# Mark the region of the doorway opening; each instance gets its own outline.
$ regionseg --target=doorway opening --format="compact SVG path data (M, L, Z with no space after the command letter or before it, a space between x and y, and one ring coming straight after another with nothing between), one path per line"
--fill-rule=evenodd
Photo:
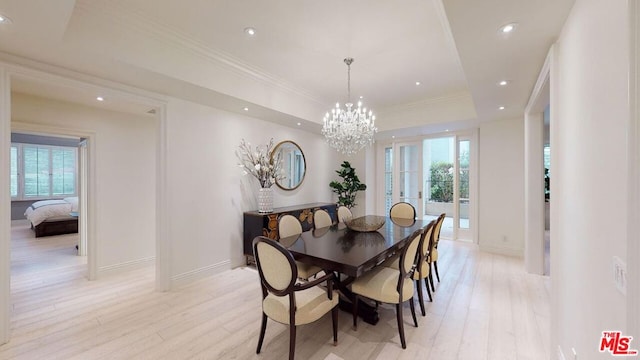
M443 238L459 240L475 241L474 231L475 197L475 142L473 133L426 137L421 139L405 141L402 140L382 145L382 156L384 163L384 200L377 202L385 207L379 211L388 215L391 206L397 202L407 202L413 205L419 218L426 220L436 219L442 213L446 214L441 233Z
M85 208L80 206L86 198L85 187L80 180L87 178L86 170L86 152L80 152L82 139L76 136L64 136L40 133L11 132L11 165L10 169L11 195L11 259L10 264L12 283L19 279L31 277L57 269L74 267L86 274L87 261L86 252L86 232L79 232L79 223L86 222L86 216L80 216ZM85 166L80 166L83 159Z

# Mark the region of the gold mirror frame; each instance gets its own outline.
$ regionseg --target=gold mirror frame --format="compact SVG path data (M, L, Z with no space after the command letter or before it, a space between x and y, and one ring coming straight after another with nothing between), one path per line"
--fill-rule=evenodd
M278 143L274 148L272 155L272 157L285 148L286 145L290 145L292 149L291 152L295 157L295 152L298 151L300 155L301 163L296 164L294 159L283 154L282 159L282 164L283 172L285 175L285 179L281 180L276 180L276 185L283 190L290 191L297 189L302 183L306 175L306 159L304 153L298 144L290 140L285 140ZM289 181L294 173L296 165L302 169L301 174L297 174L300 180L296 183L289 186Z

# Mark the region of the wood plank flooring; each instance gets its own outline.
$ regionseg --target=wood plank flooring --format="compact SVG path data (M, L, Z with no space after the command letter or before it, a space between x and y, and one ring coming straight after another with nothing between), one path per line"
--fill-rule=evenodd
M202 280L175 291L164 293L154 292L154 269L149 267L91 282L84 279L85 266L81 264L18 278L12 282L12 337L10 343L0 346L0 359L286 359L288 351L288 328L269 320L261 354L255 354L261 316L259 279L254 268L242 267ZM380 306L380 321L375 327L360 321L357 332L352 329L350 314L340 311L338 345L332 346L331 318L327 316L315 323L299 327L296 345L296 359L549 359L549 278L524 273L522 259L479 252L474 245L443 240L440 244L439 266L441 282L437 283L433 302L426 302L427 316L422 318L417 305L419 328L413 327L408 306L405 312L406 350L400 347L394 308L385 304Z

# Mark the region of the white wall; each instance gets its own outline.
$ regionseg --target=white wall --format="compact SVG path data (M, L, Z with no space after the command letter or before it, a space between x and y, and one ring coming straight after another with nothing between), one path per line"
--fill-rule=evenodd
M478 218L479 224L479 245L482 250L512 255L522 256L524 248L524 128L523 118L482 123L479 132L479 214Z
M12 121L54 127L94 132L96 136L96 167L97 187L96 191L97 215L97 262L98 270L116 268L125 264L148 260L155 256L155 183L156 167L155 120L148 116L140 116L102 110L73 104L14 93L12 97Z
M257 209L256 197L259 187L258 181L248 175L243 175L234 152L243 138L254 146L268 143L272 137L276 143L283 140L291 140L297 143L305 154L307 173L301 186L293 191L285 191L274 186L274 206L278 207L316 202L332 202L332 194L328 185L340 163L335 152L329 149L321 135L307 132L181 100L171 99L167 107L167 144L169 227L171 243L171 272L174 283L178 283L245 264L242 245L243 212Z
M574 347L580 359L611 358L606 354L599 354L598 349L601 332L607 330L625 330L626 298L614 287L612 271L612 255L626 260L627 196L626 130L629 118L628 101L628 18L626 1L577 0L558 40L555 65L551 73L551 116L552 168L551 267L552 285L551 350L555 353L559 345L567 356ZM634 336L633 347L639 349L638 334L626 334Z

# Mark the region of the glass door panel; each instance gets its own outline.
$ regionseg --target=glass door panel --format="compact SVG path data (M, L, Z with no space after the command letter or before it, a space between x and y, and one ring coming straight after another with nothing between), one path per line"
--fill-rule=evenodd
M384 150L384 200L385 211L384 214L389 214L391 206L393 205L393 147L386 147Z
M406 202L412 204L416 210L417 215L422 213L422 206L421 202L423 189L421 185L422 183L421 164L422 160L422 149L420 141L415 143L410 143L398 144L397 149L398 158L396 163L398 171L398 182L397 201L402 202Z
M455 238L453 233L454 215L454 193L455 137L443 137L424 140L425 154L425 176L426 180L425 184L427 191L426 200L426 207L424 215L424 219L430 220L435 219L442 213L446 214L441 230L441 236L445 238Z
M470 140L460 140L458 143L458 173L459 177L458 181L459 199L458 203L459 221L458 225L460 229L469 229L469 181L470 171L469 166L470 144Z

